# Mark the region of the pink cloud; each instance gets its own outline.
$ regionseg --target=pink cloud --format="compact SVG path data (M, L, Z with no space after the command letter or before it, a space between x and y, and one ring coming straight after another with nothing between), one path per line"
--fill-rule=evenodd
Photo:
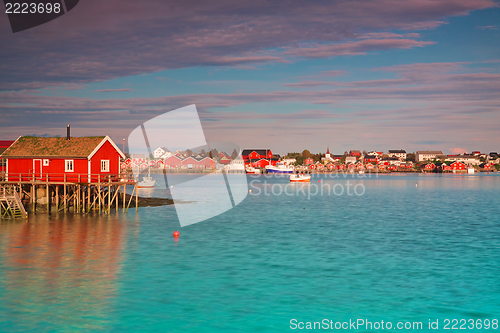
M449 148L449 151L453 154L460 154L467 153L467 150L463 148Z
M408 39L367 39L358 41L330 44L320 44L307 47L293 48L284 52L285 55L296 57L315 58L328 58L334 56L357 55L362 55L372 51L378 51L392 49L407 49L435 44L435 42L427 41L419 41Z

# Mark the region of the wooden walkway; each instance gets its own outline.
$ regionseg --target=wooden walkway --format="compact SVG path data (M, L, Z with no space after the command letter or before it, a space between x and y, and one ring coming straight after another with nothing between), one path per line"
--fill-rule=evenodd
M136 213L138 206L137 182L131 174L109 175L101 175L73 174L69 175L53 174L10 174L4 176L0 180L0 218L28 218L28 210L30 215L38 213L65 212L70 211L85 214L92 212L110 214L112 208L118 209L122 208L124 212L128 211L135 195ZM132 193L126 201L126 194L128 186L132 186Z
M28 215L17 192L16 192L15 188L11 187L0 187L0 218L27 218Z

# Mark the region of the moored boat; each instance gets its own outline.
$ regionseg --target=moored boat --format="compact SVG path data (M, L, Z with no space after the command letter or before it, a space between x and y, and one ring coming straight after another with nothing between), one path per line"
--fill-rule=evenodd
M249 174L260 174L260 170L256 168L249 166L248 165L245 169L246 173Z
M148 176L147 177L143 177L143 179L142 181L138 183L138 188L152 188L155 186L156 182L152 177Z
M294 172L294 168L290 166L287 166L283 164L279 163L278 162L275 166L269 165L268 165L265 167L268 173L279 173L290 174Z
M148 168L148 175L144 177L143 177L142 181L138 182L138 188L154 188L155 184L156 184L156 180L153 179L150 175L150 171Z
M311 175L299 174L291 174L290 177L290 181L293 182L310 182Z

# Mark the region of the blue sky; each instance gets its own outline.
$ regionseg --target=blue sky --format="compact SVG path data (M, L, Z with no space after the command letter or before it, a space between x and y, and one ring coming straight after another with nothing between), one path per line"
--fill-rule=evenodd
M335 154L351 149L383 150L404 148L409 151L435 149L447 152L500 150L500 97L500 9L497 2L486 0L471 1L457 0L396 2L389 0L370 1L344 1L301 4L300 8L266 2L218 2L210 6L204 4L194 11L181 5L153 1L143 8L129 9L120 1L113 4L124 7L114 12L112 4L91 1L83 3L61 18L24 32L11 34L5 17L0 20L0 30L6 46L0 52L0 113L2 117L0 139L14 139L21 135L35 134L64 135L66 123L71 123L74 135L109 135L118 142L139 124L159 114L190 104L197 104L205 134L209 140L234 142L243 148L269 148L278 153L308 149L315 152L324 151L328 145Z

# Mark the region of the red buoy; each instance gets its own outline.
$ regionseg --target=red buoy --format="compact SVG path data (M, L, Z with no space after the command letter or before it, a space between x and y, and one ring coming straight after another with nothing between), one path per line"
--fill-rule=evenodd
M179 235L180 235L178 231L174 231L173 236L174 237L179 237Z

